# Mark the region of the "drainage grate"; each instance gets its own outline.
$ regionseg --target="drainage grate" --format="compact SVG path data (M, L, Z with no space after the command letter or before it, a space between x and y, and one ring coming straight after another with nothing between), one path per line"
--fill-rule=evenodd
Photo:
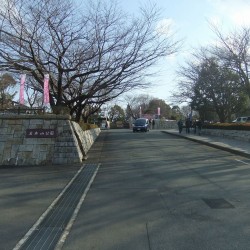
M223 209L234 208L234 206L230 203L224 199L223 198L211 199L204 199L206 198L202 199L211 209Z
M28 238L20 247L15 249L35 250L45 250L54 249L63 233L65 228L71 219L74 212L79 202L85 191L89 186L92 182L98 169L98 164L86 164L81 171L53 207L48 213L38 226L32 233Z

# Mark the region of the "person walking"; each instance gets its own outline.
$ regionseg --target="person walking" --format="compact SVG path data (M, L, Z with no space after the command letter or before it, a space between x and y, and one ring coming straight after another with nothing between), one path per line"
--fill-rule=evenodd
M149 122L149 126L151 130L152 128L152 119L150 117Z
M152 122L152 126L154 130L155 124L155 120L153 118Z
M183 127L183 123L182 119L180 119L177 124L178 126L179 133L181 134Z
M192 126L194 130L194 134L196 134L197 130L197 120L194 120Z
M201 132L202 124L201 120L198 120L196 123L199 136L200 134L201 136Z
M187 118L185 124L186 129L186 133L190 134L188 133L190 133L190 129L191 123L190 118Z

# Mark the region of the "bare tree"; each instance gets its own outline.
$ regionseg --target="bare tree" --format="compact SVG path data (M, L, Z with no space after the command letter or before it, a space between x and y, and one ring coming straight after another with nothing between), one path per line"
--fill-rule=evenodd
M67 106L70 110L71 115L74 115L76 120L80 119L84 109L93 103L101 105L132 89L149 87L149 83L144 80L146 75L150 75L148 68L153 65L161 58L176 52L180 43L174 40L170 32L165 33L159 32L156 28L159 18L159 12L155 5L142 9L140 17L131 17L120 11L116 2L90 1L85 1L83 9L75 5L73 1L65 0L36 0L32 1L24 0L7 0L0 10L0 70L7 70L14 73L26 73L33 77L37 83L34 87L42 93L44 75L48 73L50 77L50 102L52 109L56 106Z
M250 73L250 53L249 55L250 47L250 28L243 27L234 31L226 35L221 32L217 26L211 26L218 39L218 45L212 47L211 52L222 61L223 61L225 65L236 72L241 78L241 84L245 89L250 98L250 79L249 81Z
M43 97L40 92L35 89L31 87L31 88L27 85L25 85L25 91L27 98L27 102L31 108L36 106L37 107L41 107L43 103Z
M15 86L16 82L15 80L10 74L6 73L1 75L0 76L0 98L1 108L11 107L12 106L12 102L14 97L16 93L17 92L9 91Z
M150 101L154 98L150 96L145 94L141 94L139 95L133 96L129 95L125 97L125 101L127 102L127 107L126 112L128 117L133 117L131 118L136 119L138 118L148 110Z

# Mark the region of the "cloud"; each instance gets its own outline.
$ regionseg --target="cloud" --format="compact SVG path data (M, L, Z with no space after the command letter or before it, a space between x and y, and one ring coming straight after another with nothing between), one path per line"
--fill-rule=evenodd
M250 25L250 20L249 16L250 10L250 1L248 0L207 0L209 4L213 7L214 11L214 14L213 19L217 19L217 23L224 23L225 21L229 21L232 25L237 26L241 26Z

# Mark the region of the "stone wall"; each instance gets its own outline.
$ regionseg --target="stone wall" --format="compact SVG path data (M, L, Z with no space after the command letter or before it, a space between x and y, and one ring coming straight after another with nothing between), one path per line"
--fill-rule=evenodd
M175 129L173 128L177 129L178 128L177 123L177 121L173 120L155 120L155 128L158 129Z
M211 129L202 129L202 134L204 134L218 136L227 138L232 139L246 141L250 142L250 131L234 130L229 130Z
M70 120L70 116L60 115L0 115L0 165L33 165L56 164L77 164L82 162L87 157L87 153L100 132L99 128L86 131L83 131L78 124Z

